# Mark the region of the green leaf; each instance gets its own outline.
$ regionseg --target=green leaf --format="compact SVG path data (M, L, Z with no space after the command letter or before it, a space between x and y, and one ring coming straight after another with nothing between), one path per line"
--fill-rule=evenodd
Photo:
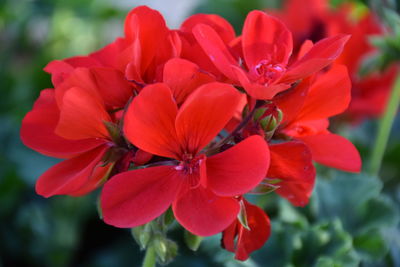
M384 239L381 233L377 230L373 230L364 233L364 234L356 236L354 239L354 245L358 253L364 260L368 261L379 260L383 258L388 252L388 248Z

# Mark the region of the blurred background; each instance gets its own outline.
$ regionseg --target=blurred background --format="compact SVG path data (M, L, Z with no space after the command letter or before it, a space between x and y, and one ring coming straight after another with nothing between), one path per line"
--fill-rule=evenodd
M52 87L50 76L42 70L49 61L89 53L100 48L122 34L124 16L135 6L144 4L159 10L163 14L171 28L177 28L184 19L191 14L200 12L220 14L234 25L238 33L247 13L254 9L279 8L283 1L253 0L150 0L146 1L124 0L0 0L0 219L0 266L141 266L143 254L131 236L129 230L116 228L106 225L99 218L96 205L98 192L78 198L60 196L45 199L35 194L35 181L43 172L58 161L43 156L25 147L20 141L19 130L22 118L31 108L41 89ZM177 227L171 229L170 237L178 243L179 251L176 258L169 266L351 266L400 266L400 228L399 224L400 200L400 117L395 120L379 177L365 174L349 174L318 167L318 181L310 204L304 208L296 208L272 194L257 199L259 205L263 205L273 222L271 239L246 262L236 262L233 255L220 248L220 236L206 238L196 253L187 249L183 241L183 232ZM340 133L351 139L361 151L364 161L368 161L379 124L377 118L338 127ZM375 8L387 7L396 15L396 2L378 0L368 4ZM391 42L399 47L400 41L399 36L392 36ZM334 0L331 6L336 6L348 1ZM360 2L355 3L365 8L365 3ZM397 24L400 20L391 19Z

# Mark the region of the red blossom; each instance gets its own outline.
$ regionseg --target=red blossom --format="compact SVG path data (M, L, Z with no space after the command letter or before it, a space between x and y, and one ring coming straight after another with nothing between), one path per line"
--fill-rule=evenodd
M104 219L107 223L120 227L134 227L148 222L162 214L171 204L176 218L185 228L194 233L203 236L216 234L226 228L235 218L239 210L239 205L234 196L245 193L258 184L264 177L269 165L269 155L267 143L258 136L250 137L230 149L215 155L207 157L201 151L222 129L233 115L241 96L232 86L219 83L211 83L202 86L192 93L182 106L178 109L169 87L164 84L156 84L148 86L134 99L128 110L125 120L124 132L127 138L138 147L151 153L176 160L172 165L133 170L115 176L105 184L101 197Z

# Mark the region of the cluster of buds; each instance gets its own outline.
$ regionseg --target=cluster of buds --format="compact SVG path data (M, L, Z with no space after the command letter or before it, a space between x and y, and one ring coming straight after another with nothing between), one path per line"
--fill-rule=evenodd
M237 37L230 23L216 15L197 14L190 17L176 30L168 29L160 13L145 6L140 6L130 11L125 22L125 35L93 54L50 62L44 69L51 74L54 88L43 90L31 111L23 118L21 137L25 145L43 154L64 159L41 175L36 185L36 192L45 197L60 195L81 196L101 187L100 206L102 217L107 224L123 228L134 228L132 233L142 248L153 248L161 262L168 262L176 253L176 245L166 237L167 226L166 217L171 217L187 230L186 241L192 249L198 248L200 237L223 233L223 247L235 253L236 259L246 260L251 252L261 247L270 236L270 221L263 209L249 202L245 195L275 192L297 206L306 206L314 187L315 173L314 162L351 172L359 172L362 162L355 147L346 139L329 131L329 117L342 113L350 102L350 80L345 66L333 64L350 36L340 34L322 40L314 44L307 39L297 53L293 53L292 34L280 20L262 11L252 11L247 15L242 34Z

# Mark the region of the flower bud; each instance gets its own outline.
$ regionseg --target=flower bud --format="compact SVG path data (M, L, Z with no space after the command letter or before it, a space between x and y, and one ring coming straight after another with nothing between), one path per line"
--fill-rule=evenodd
M190 249L193 251L197 251L203 239L203 237L199 236L193 234L188 231L185 231L184 234L184 238L185 242L189 249Z
M167 264L173 260L176 256L177 255L178 247L176 243L171 240L168 239L161 235L156 235L152 243L153 246L157 255L158 261L162 264Z
M151 228L151 223L147 223L149 224L142 225L131 229L131 233L133 237L142 250L146 248L153 236Z

